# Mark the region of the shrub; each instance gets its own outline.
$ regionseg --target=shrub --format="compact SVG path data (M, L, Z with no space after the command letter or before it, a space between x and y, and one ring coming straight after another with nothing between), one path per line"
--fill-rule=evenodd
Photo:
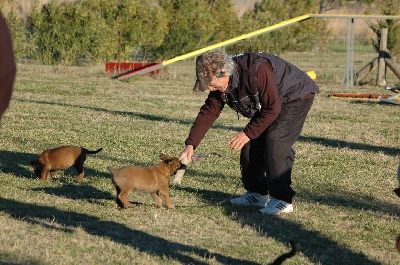
M211 1L203 0L160 0L159 3L169 18L168 25L168 34L166 34L161 46L152 51L158 56L164 58L170 58L190 52L218 42L233 37L236 32L236 26L238 22L232 5L230 0Z
M111 45L106 41L104 41L104 37L111 35L112 33L101 18L94 12L90 12L85 6L81 0L74 3L66 2L59 3L55 0L51 0L48 4L43 5L41 9L35 8L28 18L28 41L33 44L34 48L30 50L29 55L32 59L38 60L45 64L58 64L73 65L78 63L81 58L85 57L97 61L111 56L112 52Z
M382 28L388 28L388 32L387 47L390 52L392 56L400 55L400 22L397 20L380 20L376 23L369 23L370 28L372 29L377 36L377 41L372 40L372 43L376 51L379 52L380 49L381 31ZM400 15L400 8L399 4L397 0L388 0L382 5L381 10L382 15Z
M317 1L311 0L302 1L290 0L279 1L269 0L264 0L260 3L255 5L254 11L249 11L244 14L241 21L241 32L249 32L264 28L286 20L310 13L317 13L319 6ZM323 20L309 20L301 23L301 25L296 25L266 34L257 37L251 40L251 46L252 50L270 52L276 53L287 50L298 51L303 51L311 48L315 39L313 35L324 27ZM245 47L241 47L244 51Z

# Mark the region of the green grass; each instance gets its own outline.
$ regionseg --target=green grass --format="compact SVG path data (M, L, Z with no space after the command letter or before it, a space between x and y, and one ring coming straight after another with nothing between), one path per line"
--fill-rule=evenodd
M170 194L175 210L163 210L156 208L149 194L132 193L129 198L137 207L126 210L119 210L114 200L115 192L106 166L147 165L156 164L161 153L178 156L184 147L183 143L206 94L190 92L195 80L193 62L181 62L168 67L159 77L151 78L146 76L118 82L103 74L103 66L91 67L57 67L34 65L20 65L11 106L2 121L0 145L0 263L11 264L267 264L289 249L288 241L292 239L298 243L299 253L285 264L398 264L400 257L395 248L395 240L400 231L400 201L392 191L398 184L395 176L400 157L399 106L375 102L334 99L329 94L340 91L340 85L334 85L328 80L318 80L322 90L316 99L300 138L295 147L297 157L293 174L293 187L297 192L293 213L276 217L261 216L257 209L228 205L211 205L233 195L240 180L239 153L231 151L226 147L226 141L246 124L246 118L237 119L237 115L227 107L195 153L205 155L204 160L190 164L181 185L171 185ZM85 164L86 175L82 184L75 184L75 170L60 171L51 182L42 182L35 177L28 163L43 151L61 145L79 145L90 149L105 148L102 152L88 157ZM386 93L380 88L364 87L351 92ZM206 156L212 152L220 153L222 157ZM241 185L236 194L245 192Z

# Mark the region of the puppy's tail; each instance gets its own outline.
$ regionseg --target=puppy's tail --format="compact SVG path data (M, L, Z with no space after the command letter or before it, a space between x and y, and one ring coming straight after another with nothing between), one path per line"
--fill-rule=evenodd
M114 172L117 170L111 166L108 166L107 168L110 173L114 175Z
M95 154L103 150L103 148L100 148L94 151L91 151L87 149L83 148L82 148L86 154Z

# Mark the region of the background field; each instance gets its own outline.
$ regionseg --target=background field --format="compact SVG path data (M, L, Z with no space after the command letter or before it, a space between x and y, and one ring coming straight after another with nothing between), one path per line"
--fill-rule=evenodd
M289 249L288 242L292 238L298 243L299 253L286 264L398 264L400 256L395 249L395 240L400 231L400 201L391 191L398 185L395 176L400 157L399 106L371 101L342 100L328 97L331 93L340 91L340 87L325 80L317 80L322 90L316 99L301 136L295 147L297 158L293 175L293 187L297 192L294 203L295 213L275 217L261 216L257 209L228 205L209 205L231 196L236 189L239 179L238 153L228 150L225 142L246 124L246 118L238 119L236 113L227 108L195 153L204 154L204 160L190 164L181 185L171 185L170 194L175 210L161 210L155 207L148 194L133 193L129 200L137 206L133 209L119 211L114 200L115 193L106 166L147 165L158 163L159 154L179 155L193 120L207 94L190 92L195 78L193 62L181 62L170 66L157 77L137 77L123 81L113 80L104 74L104 66L88 67L65 67L22 64L18 66L18 74L13 99L0 128L0 264L267 264ZM85 163L86 175L82 184L75 184L75 170L60 172L51 182L41 182L34 175L28 163L44 150L62 145L79 145L90 149L105 148L101 153L90 156ZM351 92L385 93L382 88L362 87ZM240 186L237 195L245 192ZM222 156L207 156L215 152Z

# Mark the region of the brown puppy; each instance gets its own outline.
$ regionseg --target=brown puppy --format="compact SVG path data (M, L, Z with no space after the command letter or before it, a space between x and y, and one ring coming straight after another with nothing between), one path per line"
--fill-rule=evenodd
M102 150L102 147L95 151L90 151L86 149L81 147L71 146L63 146L53 149L45 150L40 156L38 160L32 161L30 163L33 168L36 175L38 177L42 180L49 180L52 178L54 171L65 170L73 165L78 173L77 180L78 184L83 180L84 172L83 165L86 159L86 154L96 154Z
M170 176L174 175L177 170L187 167L176 158L161 154L160 156L161 162L157 165L146 167L132 166L128 166L120 169L116 169L110 166L106 168L112 173L112 180L117 192L116 201L119 207L124 208L129 208L133 206L126 197L134 190L141 192L150 193L153 198L155 203L158 207L163 208L160 196L164 199L165 203L168 208L174 208L170 201L168 193Z

